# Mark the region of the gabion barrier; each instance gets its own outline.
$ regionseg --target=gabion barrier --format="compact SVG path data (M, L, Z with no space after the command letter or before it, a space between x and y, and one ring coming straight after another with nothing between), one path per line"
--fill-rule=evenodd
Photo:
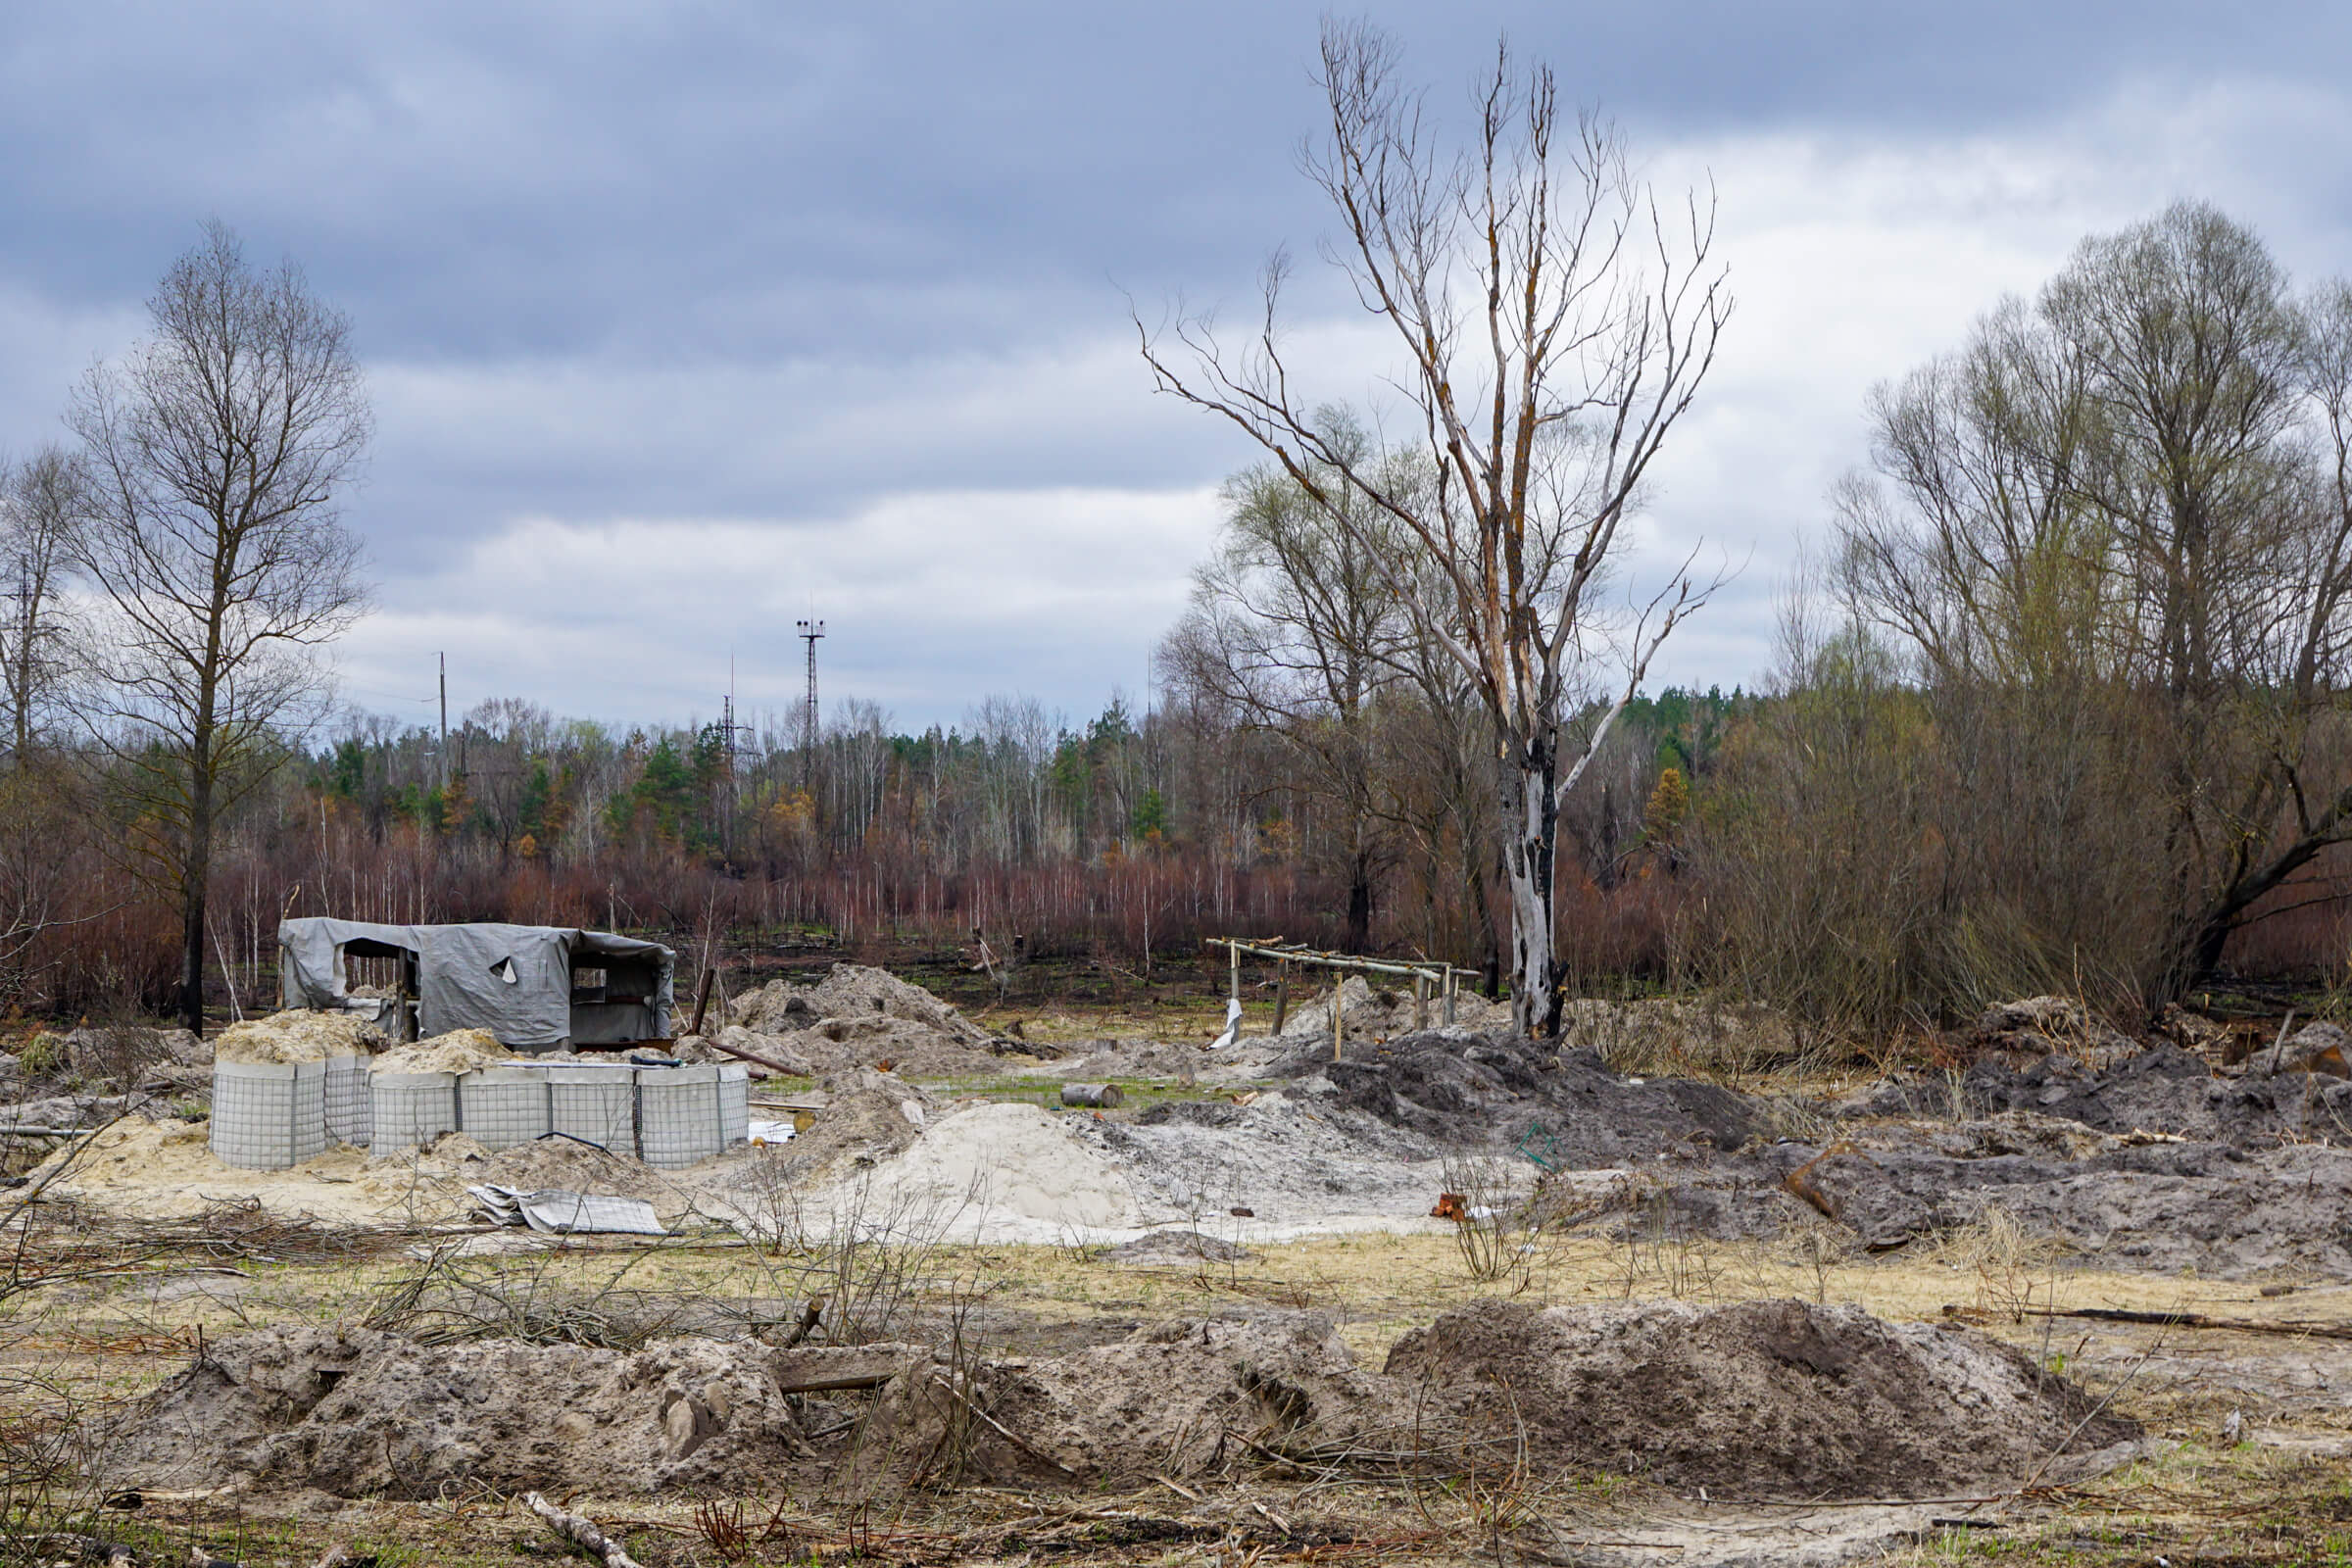
M322 1152L326 1145L324 1062L297 1063L220 1063L215 1066L209 1148L222 1162L247 1169L284 1169Z
M447 1132L458 1130L457 1075L446 1071L403 1074L377 1073L370 1074L370 1152L378 1154L420 1147Z
M715 1066L683 1066L679 1068L640 1070L637 1081L639 1156L648 1164L664 1169L684 1168L715 1154L724 1147L724 1121L719 1076L721 1069Z
M464 1132L492 1151L514 1148L555 1133L668 1170L689 1166L749 1140L749 1070L736 1064L671 1067L520 1062L467 1072L379 1073L368 1071L362 1057L295 1064L215 1063L211 1148L223 1162L256 1169L283 1169L318 1154L333 1141L365 1146L377 1154L416 1149L448 1132Z
M478 1069L458 1078L458 1129L493 1152L535 1141L552 1131L550 1075L548 1070L516 1066Z
M628 1066L574 1066L552 1064L543 1069L548 1084L551 1131L606 1150L626 1153L636 1150L636 1086L638 1069Z
M326 1136L335 1143L365 1147L369 1143L371 1134L370 1084L367 1058L363 1056L329 1057L324 1064L324 1112Z

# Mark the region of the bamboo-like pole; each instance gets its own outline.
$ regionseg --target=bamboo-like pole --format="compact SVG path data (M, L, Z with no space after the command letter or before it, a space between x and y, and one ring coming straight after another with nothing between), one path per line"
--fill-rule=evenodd
M1419 974L1434 982L1440 978L1443 967L1429 964L1392 962L1295 947L1251 943L1230 938L1203 938L1204 946L1226 947L1237 964L1241 954L1315 967L1410 977Z

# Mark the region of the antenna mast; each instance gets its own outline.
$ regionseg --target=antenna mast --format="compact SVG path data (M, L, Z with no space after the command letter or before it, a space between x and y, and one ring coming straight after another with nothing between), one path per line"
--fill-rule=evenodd
M816 663L816 642L827 634L823 620L801 619L797 622L798 634L807 644L807 677L803 723L803 770L805 779L810 768L818 736L819 710Z

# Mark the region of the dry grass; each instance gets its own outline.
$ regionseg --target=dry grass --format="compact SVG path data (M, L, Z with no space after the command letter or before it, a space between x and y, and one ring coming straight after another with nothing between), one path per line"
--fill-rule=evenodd
M1130 1320L1212 1314L1242 1299L1310 1305L1333 1314L1357 1356L1377 1364L1400 1333L1476 1297L1511 1293L1536 1303L1676 1297L1705 1302L1787 1296L1855 1302L1889 1318L1937 1320L1947 1305L1994 1309L1992 1329L2101 1388L2128 1381L2132 1411L2180 1444L2149 1464L2002 1515L2001 1531L1974 1531L1911 1554L1917 1564L1977 1554L1999 1543L2028 1562L2142 1562L2150 1534L2191 1520L2239 1544L2290 1520L2323 1532L2343 1502L2306 1462L2212 1445L2223 1411L2200 1374L2249 1347L2227 1336L2066 1323L2033 1315L2054 1277L2067 1305L2200 1310L2265 1320L2352 1314L2352 1289L2263 1298L2249 1286L2065 1268L1991 1220L1935 1250L1878 1258L1672 1236L1549 1237L1519 1279L1474 1280L1453 1236L1362 1234L1265 1246L1236 1264L1121 1268L1075 1248L942 1247L927 1260L924 1288L961 1345L978 1354L984 1333L1103 1334ZM697 1520L694 1502L582 1504L599 1521L626 1532L649 1565L721 1561L713 1527L749 1561L843 1560L861 1540L893 1561L1014 1561L1044 1539L1068 1562L1485 1561L1531 1508L1557 1520L1636 1506L1586 1480L1513 1481L1506 1468L1449 1489L1354 1487L1334 1492L1285 1477L1083 1501L957 1491L854 1515L813 1499L749 1499ZM297 1250L280 1262L242 1256L227 1276L174 1270L34 1289L17 1299L0 1373L39 1378L48 1398L93 1404L133 1395L183 1364L189 1342L254 1324L351 1318L419 1267L411 1257L323 1256ZM626 1288L643 1299L745 1301L776 1295L775 1259L744 1247L573 1242L523 1257L469 1259L466 1275L554 1299ZM374 1503L352 1508L329 1533L391 1563L502 1561L535 1530L489 1499L441 1505ZM241 1561L308 1562L332 1543L314 1524L242 1518L195 1504L172 1517L137 1521L141 1541L243 1546ZM2151 1343L2176 1357L2160 1375L2145 1369ZM2292 1354L2293 1341L2253 1349Z

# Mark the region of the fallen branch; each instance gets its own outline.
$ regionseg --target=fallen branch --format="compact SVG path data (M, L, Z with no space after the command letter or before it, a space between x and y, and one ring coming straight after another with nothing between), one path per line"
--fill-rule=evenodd
M811 1298L806 1304L802 1319L782 1343L781 1348L788 1349L798 1347L818 1327L828 1298L822 1296Z
M792 1067L772 1058L723 1043L712 1037L703 1037L702 1043L708 1048L768 1068L778 1075L789 1077L806 1077L806 1072L801 1068Z
M1062 1461L1039 1449L988 1413L944 1376L935 1372L932 1381L960 1403L972 1414L996 1431L1020 1450L1043 1462L1051 1465L1067 1477L1075 1477L1078 1473Z
M591 1520L557 1507L534 1491L525 1494L523 1500L526 1507L540 1518L554 1531L587 1553L600 1559L609 1568L642 1568L619 1544L610 1539Z
M71 1548L84 1561L104 1562L108 1568L127 1568L136 1562L136 1555L129 1546L84 1534L66 1532L49 1532L40 1534L13 1536L9 1539L26 1545L52 1551L62 1548Z
M2021 1309L2025 1316L2249 1333L2293 1338L2317 1338L2352 1340L2352 1322L2300 1320L2269 1321L2212 1317L2198 1312L2107 1308L2080 1308L2064 1309L2029 1307ZM1948 1304L1942 1309L1945 1316L1973 1321L1981 1317L1989 1321L1997 1315L1981 1309Z

